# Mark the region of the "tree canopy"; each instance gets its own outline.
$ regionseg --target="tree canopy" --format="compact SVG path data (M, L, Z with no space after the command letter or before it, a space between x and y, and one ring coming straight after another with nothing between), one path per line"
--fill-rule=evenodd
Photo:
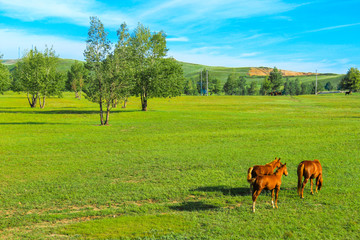
M358 91L360 90L360 72L357 68L351 67L353 68L350 68L345 76L341 81L339 85L340 88L345 90Z

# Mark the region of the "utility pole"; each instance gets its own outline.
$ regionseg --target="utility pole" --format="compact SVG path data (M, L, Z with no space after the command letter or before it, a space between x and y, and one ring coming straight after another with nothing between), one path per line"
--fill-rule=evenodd
M317 84L318 86L317 79L317 68L316 71L316 80L315 91L315 95L317 95Z
M200 87L201 97L203 95L202 92L202 69L200 74L201 84L201 89Z
M206 94L208 97L208 70L206 70L206 86L207 90Z

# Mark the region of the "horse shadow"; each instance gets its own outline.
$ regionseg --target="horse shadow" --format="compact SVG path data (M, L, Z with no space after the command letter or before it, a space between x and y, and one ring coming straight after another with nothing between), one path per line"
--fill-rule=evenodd
M179 205L173 206L168 207L173 210L182 211L191 211L189 212L196 211L201 211L212 210L217 208L219 207L211 204L208 204L201 201L190 201L188 202L184 202Z
M242 187L238 188L233 188L225 186L204 186L206 187L201 187L194 189L190 190L196 192L220 192L225 196L244 196L251 195L250 192L249 188Z

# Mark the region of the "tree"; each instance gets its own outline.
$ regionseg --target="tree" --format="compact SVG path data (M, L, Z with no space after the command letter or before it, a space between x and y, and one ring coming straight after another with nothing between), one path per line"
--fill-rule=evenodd
M294 84L295 91L295 95L300 95L301 93L301 86L300 82L298 78L296 78Z
M219 79L215 78L210 80L209 89L210 94L220 94L221 90L221 81Z
M360 71L356 68L352 68L354 67L350 68L345 76L341 81L339 85L340 89L353 91L357 91L360 90Z
M75 98L81 99L81 93L84 86L84 81L86 77L86 69L83 63L79 62L80 61L75 61L73 65L71 65L71 69L67 72L67 86L68 90L71 90L75 92Z
M231 75L228 75L227 81L225 83L223 87L223 89L226 95L235 95L236 93L236 86L237 88L236 84L235 75L229 74Z
M254 81L252 81L250 85L250 86L247 91L248 91L248 95L256 95L257 93L257 83Z
M166 47L166 36L163 31L151 33L149 28L144 27L143 25L139 24L131 36L130 35L129 43L132 53L133 62L136 66L134 74L135 85L134 86L133 93L140 97L141 101L142 110L147 112L148 99L154 97L167 97L180 95L182 86L184 81L181 66L173 59L164 59L168 50Z
M331 83L331 82L328 82L326 83L324 88L328 91L334 90L332 89L334 88Z
M3 94L4 92L4 91L8 90L11 84L10 72L9 72L8 68L4 65L3 65L1 61L0 62L0 94ZM1 60L2 59L2 55L0 55L0 60Z
M237 91L239 95L246 95L247 93L246 81L245 77L242 76L241 75L237 81Z
M264 95L266 95L272 91L272 84L268 76L265 77L260 89L260 93Z
M84 52L84 56L86 61L85 67L89 70L89 74L86 79L86 84L84 90L86 94L88 99L99 104L100 112L100 125L108 125L108 118L104 122L103 110L103 106L105 99L104 72L109 66L113 62L110 59L106 66L102 66L102 64L110 53L110 42L107 38L107 34L104 29L104 27L100 20L96 17L90 17L90 26L88 32L88 38L86 42L86 48Z
M279 91L282 84L282 75L281 71L279 71L275 66L274 69L270 72L269 79L272 85L272 91Z
M40 109L45 107L45 101L46 97L55 96L53 95L61 96L61 91L64 86L64 76L56 71L56 69L58 58L52 48L46 48L44 52L45 53L39 52L36 47L26 53L24 56L16 65L13 76L14 76L16 85L15 90L18 91L26 91L29 104L32 108L36 107L37 100L39 100Z

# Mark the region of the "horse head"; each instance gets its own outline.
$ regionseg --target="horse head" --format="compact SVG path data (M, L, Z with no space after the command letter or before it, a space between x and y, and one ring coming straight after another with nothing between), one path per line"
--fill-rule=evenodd
M283 175L288 176L288 170L287 172L286 162L285 164L281 164L280 168L278 169L282 168L280 169L283 169Z

